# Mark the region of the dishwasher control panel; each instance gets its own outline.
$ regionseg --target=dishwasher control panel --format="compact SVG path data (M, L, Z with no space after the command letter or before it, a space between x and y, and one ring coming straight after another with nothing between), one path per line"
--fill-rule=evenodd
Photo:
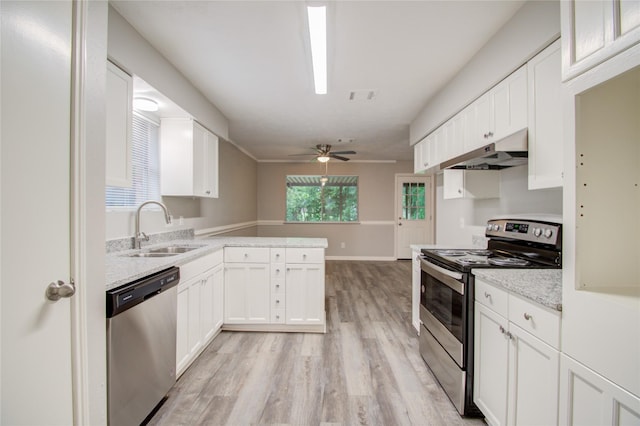
M180 272L178 267L172 267L170 268L119 287L106 292L106 317L110 318L158 294L178 284L180 277Z

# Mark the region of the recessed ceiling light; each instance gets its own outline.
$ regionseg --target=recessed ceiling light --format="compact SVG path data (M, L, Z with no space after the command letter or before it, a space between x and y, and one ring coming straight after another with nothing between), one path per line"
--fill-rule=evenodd
M133 108L138 110L152 112L158 111L159 108L158 103L151 99L147 98L138 97L133 99Z
M310 40L314 78L315 94L327 94L327 46L326 23L326 6L307 6Z

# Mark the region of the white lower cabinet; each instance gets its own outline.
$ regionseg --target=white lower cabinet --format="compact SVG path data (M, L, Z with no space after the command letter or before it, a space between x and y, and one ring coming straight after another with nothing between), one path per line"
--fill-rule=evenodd
M210 343L222 326L223 290L223 276L222 251L203 257L181 267L181 281L178 286L177 305L176 365L176 372L179 377L204 348Z
M324 291L324 263L319 264L286 264L286 323L293 325L297 324L304 325L324 324L325 320Z
M558 391L560 358L557 339L560 317L558 313L545 310L541 307L481 281L476 281L474 365L474 401L485 416L489 425L558 425ZM527 331L515 324L527 320Z
M265 324L271 322L270 308L269 263L225 263L225 288L224 292L225 296L225 324Z
M562 397L560 405L560 423L564 425L609 425L613 426L630 425L640 425L640 398L626 391L597 373L563 353L561 357L560 378L560 393Z

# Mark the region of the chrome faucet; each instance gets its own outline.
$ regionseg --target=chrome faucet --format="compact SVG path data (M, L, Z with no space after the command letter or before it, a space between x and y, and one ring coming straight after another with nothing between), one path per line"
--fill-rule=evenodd
M171 223L171 217L167 208L163 203L154 200L150 200L142 203L138 208L136 212L135 225L134 248L141 249L141 240L149 241L149 237L145 233L140 231L140 213L142 209L145 205L151 204L155 204L159 206L163 209L166 223L169 224Z

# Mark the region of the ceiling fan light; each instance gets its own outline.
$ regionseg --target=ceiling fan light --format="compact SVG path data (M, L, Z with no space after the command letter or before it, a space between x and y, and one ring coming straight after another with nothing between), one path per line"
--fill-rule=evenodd
M328 162L330 159L331 158L327 155L320 155L322 156L318 156L317 159L319 162L324 163Z

